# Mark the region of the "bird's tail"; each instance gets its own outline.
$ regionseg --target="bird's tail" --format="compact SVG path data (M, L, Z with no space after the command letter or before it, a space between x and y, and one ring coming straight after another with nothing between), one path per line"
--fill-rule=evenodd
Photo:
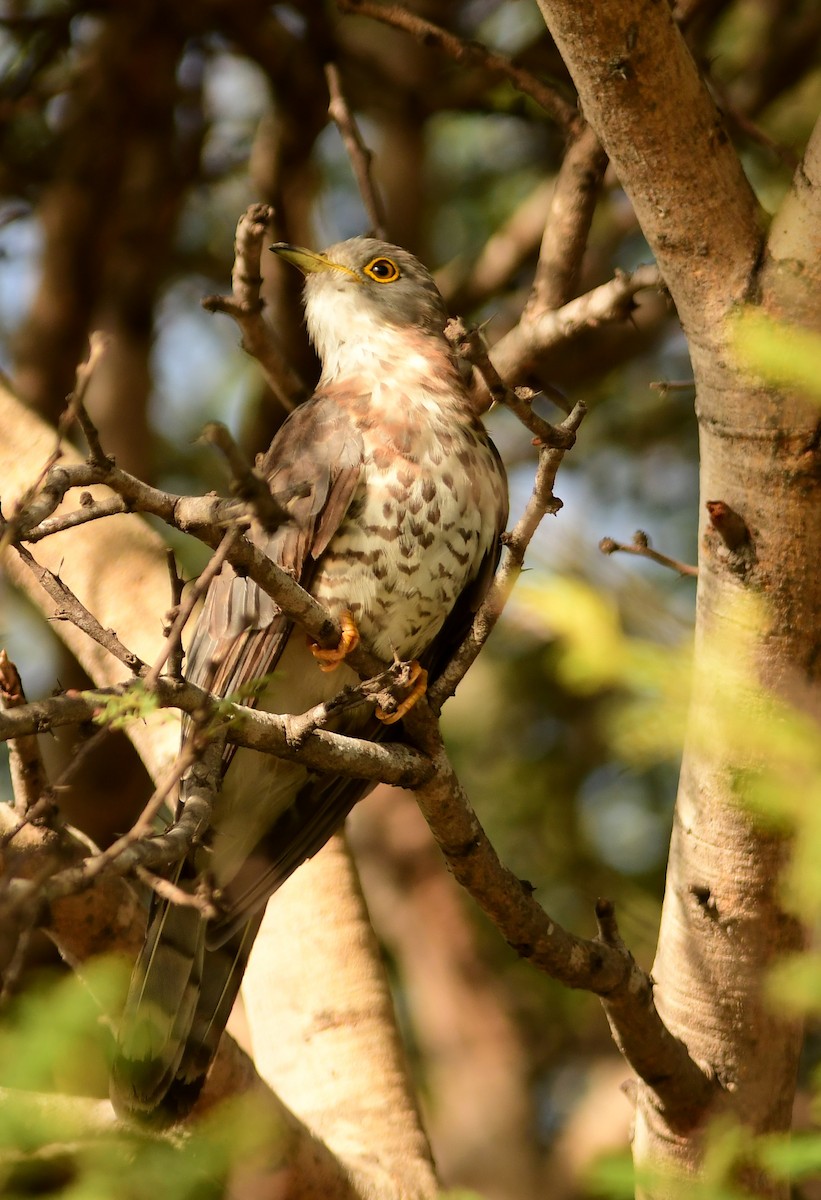
M221 945L210 949L207 940L208 923L195 907L163 901L157 903L151 916L146 940L133 973L120 1028L117 1049L111 1075L111 1100L118 1115L152 1125L168 1125L183 1118L190 1111L200 1092L238 992L252 944L262 918L260 912Z

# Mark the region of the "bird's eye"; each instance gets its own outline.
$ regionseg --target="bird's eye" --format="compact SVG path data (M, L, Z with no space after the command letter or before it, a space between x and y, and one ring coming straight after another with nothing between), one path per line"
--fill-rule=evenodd
M363 268L365 274L378 283L388 283L393 282L400 277L400 272L398 267L395 262L385 257L378 257L374 259Z

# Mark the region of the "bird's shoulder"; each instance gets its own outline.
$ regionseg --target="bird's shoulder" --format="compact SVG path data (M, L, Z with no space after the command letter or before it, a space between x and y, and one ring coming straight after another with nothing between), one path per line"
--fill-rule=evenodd
M320 388L307 400L291 412L274 437L268 449L258 460L258 469L275 485L284 470L306 468L313 462L339 458L340 466L348 465L357 453L361 454L362 442L357 414L362 404L364 388L354 383L346 385Z

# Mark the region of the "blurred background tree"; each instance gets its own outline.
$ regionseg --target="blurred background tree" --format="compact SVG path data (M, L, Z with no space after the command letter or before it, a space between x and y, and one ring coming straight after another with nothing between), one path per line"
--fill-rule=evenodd
M433 268L451 310L484 327L491 345L516 326L530 291L569 131L555 117L575 119L576 89L534 0L424 0L409 6L411 31L355 14L356 4L133 0L128 5L6 0L0 38L0 362L22 400L55 423L94 328L109 334L109 348L86 400L105 449L126 469L167 489L193 494L225 486L221 468L197 436L207 420L225 421L251 455L266 446L285 414L224 317L203 312L200 297L227 287L236 217L253 200L274 206L274 238L319 247L368 230L368 221L339 131L329 118L326 64L332 61L370 149L389 236ZM687 345L673 305L663 291L644 290L619 320L584 324L528 359L513 381L583 399L592 411L558 481L564 510L541 528L529 553L529 592L513 604L443 721L455 765L503 860L532 883L548 913L588 936L596 897L614 900L626 942L649 970L656 940L678 764L669 746L638 760L613 733L613 715L630 686L619 670L582 683L567 669L559 621L545 620L542 599L557 577L606 595L617 625L678 660L693 625L694 582L639 558L599 555L603 535L626 541L639 526L675 561L697 561L697 430ZM351 833L373 922L384 948L442 1182L497 1200L584 1195L583 1169L598 1150L627 1145L631 1108L616 1088L626 1074L593 996L567 990L531 969L503 944L445 872L410 796L381 790L354 814ZM821 12L808 0L682 0L674 11L764 210L777 210L809 137L821 97ZM76 732L50 738L46 758L65 815L104 846L134 818L152 785L125 737L113 733L86 752ZM630 201L599 150L584 165L594 210L584 252L550 298L552 309L653 258ZM19 595L8 591L4 639L32 698L86 678ZM265 316L299 372L311 381L315 370L292 273L264 261ZM503 410L487 420L509 468L514 517L530 493L535 457L527 431ZM547 86L564 110L546 111L478 50L456 59L444 39L413 27L415 16L499 55ZM188 573L202 566L203 548L177 537L173 543ZM35 939L15 989L51 959ZM811 1041L804 1071L815 1067Z

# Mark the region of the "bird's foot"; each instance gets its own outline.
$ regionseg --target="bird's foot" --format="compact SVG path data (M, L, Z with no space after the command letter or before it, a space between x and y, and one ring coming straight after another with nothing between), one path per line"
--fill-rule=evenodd
M313 642L309 641L309 645L311 652L317 660L322 671L329 672L336 670L345 659L360 643L360 635L350 611L346 610L340 615L341 637L337 647L329 649L324 648Z
M376 717L385 724L392 724L398 722L417 702L425 693L427 689L428 673L418 661L414 660L408 664L409 672L407 683L412 689L408 696L392 711L387 711L378 705L375 710Z

